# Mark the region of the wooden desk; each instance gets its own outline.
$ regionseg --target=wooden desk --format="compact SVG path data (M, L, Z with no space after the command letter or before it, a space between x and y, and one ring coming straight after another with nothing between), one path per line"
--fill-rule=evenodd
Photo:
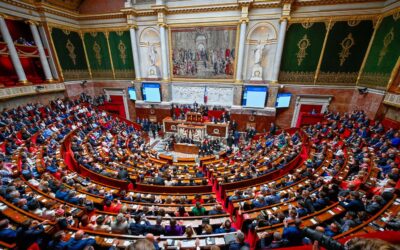
M193 144L177 143L175 143L174 146L174 151L177 152L188 154L198 154L199 150L199 147Z

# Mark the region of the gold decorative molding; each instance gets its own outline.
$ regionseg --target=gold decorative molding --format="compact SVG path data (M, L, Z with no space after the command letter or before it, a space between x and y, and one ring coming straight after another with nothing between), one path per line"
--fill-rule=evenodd
M307 36L307 34L306 33L303 37L297 44L298 49L299 49L297 53L296 53L298 65L299 66L301 65L305 57L308 55L306 51L309 46L311 45L310 41Z
M339 85L344 85L351 86L355 85L358 73L359 72L320 72L318 79L318 83L324 85L328 85L332 84Z
M76 61L77 55L75 53L75 47L70 40L71 39L68 39L66 45L67 46L65 46L69 53L68 55L72 61L74 65L76 65Z
M350 51L351 47L353 47L355 43L352 33L349 33L346 38L344 38L340 44L342 48L342 49L339 54L340 62L340 66L342 66L350 55L351 54Z
M394 28L392 27L390 31L385 35L383 43L384 45L380 51L379 53L379 57L377 65L379 66L381 63L384 57L386 56L389 45L391 44L394 39Z
M314 84L314 72L304 72L280 71L278 79L279 79L279 82L284 83L292 83L297 84L295 83L308 84Z

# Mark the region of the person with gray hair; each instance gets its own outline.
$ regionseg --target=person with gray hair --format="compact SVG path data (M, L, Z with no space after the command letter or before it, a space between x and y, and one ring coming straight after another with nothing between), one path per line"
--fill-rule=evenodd
M126 234L128 231L128 223L126 219L122 213L119 213L116 217L114 222L111 223L111 229L112 233L119 234Z
M244 248L245 249L250 247L250 245L246 242L245 241L245 236L243 232L239 231L238 230L236 236L235 241L230 242L229 246L229 250L240 250Z

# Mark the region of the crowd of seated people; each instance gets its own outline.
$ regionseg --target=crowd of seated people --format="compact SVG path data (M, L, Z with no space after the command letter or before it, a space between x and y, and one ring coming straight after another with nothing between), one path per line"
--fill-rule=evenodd
M10 221L1 214L0 227L0 241L17 244L23 250L35 243L43 249L81 249L99 243L93 238L87 237L83 230L120 234L144 235L147 240L139 240L134 244L149 244L150 249L159 249L155 235L194 237L234 232L238 229L228 220L213 224L209 216L226 215L224 207L211 195L206 201L199 195L192 200L151 194L145 195L140 192L116 192L86 178L82 178L67 167L59 155L65 138L71 134L71 148L78 163L97 173L119 179L130 180L130 175L137 175L139 181L150 180L149 183L160 185L185 185L179 181L181 174L201 179L206 186L208 180L202 168L185 166L180 167L167 164L155 165L146 154L150 149L145 134L129 124L95 108L82 99L74 101L55 100L48 106L33 104L1 112L0 122L5 150L0 152L0 195L4 202L41 220L29 220L10 229ZM395 185L399 181L398 158L399 132L392 129L386 130L376 121L371 125L362 111L341 115L326 113L326 123L308 126L303 129L309 140L313 154L304 163L302 170L283 177L277 185L262 185L259 190L252 188L238 191L229 198L229 202L246 199L251 202L241 208L244 212L254 211L258 216L249 228L260 233L259 247L271 248L298 245L311 242L304 235L302 223L306 217L337 203L344 211L329 219L315 225L314 229L330 237L340 236L361 224L391 202L395 196ZM268 134L256 140L240 141L223 165L227 172L219 171L216 164L215 175L224 182L234 182L258 177L282 168L301 152L303 144L300 133L296 132L292 134L284 131L277 135ZM238 230L233 242L228 245L228 249L239 249L250 246L245 240L245 234ZM399 220L398 213L387 216L385 229L398 230ZM182 218L192 216L203 217L201 224L182 223ZM290 193L284 190L304 179L312 180ZM102 207L97 207L88 195L99 196L104 199ZM51 225L56 225L57 232L50 239L45 231ZM345 178L337 178L346 165L349 169ZM68 240L65 234L72 228L78 229ZM177 206L174 210L167 211L161 205ZM15 174L13 164L19 165L19 174ZM130 202L143 205L130 206ZM329 164L323 160L330 157ZM283 202L290 205L278 205ZM212 207L209 211L206 206Z
M399 161L396 140L399 136L392 128L385 132L377 121L371 126L363 111L358 111L340 116L330 113L326 113L327 124L318 124L304 128L305 132L309 135L312 142L322 145L321 141L329 139L328 147L333 150L335 158L341 166L344 162L345 150L349 156L348 162L349 170L347 179L342 181L335 179L325 179L322 185L314 182L298 190L293 198L297 202L297 206L292 206L283 213L279 210L276 212L260 213L255 224L255 228L266 228L283 223L284 227L283 234L267 230L261 237L261 246L267 248L277 244L281 247L292 245L299 245L305 242L300 229L301 218L320 210L336 202L343 208L344 212L316 226L316 230L332 237L342 234L361 224L382 209L395 196L395 185L399 181L398 168ZM268 206L268 196L258 196L254 202L253 206ZM323 175L328 175L327 170L336 164L332 161L330 165ZM380 140L384 141L380 147L373 147ZM291 221L296 222L292 227L286 225ZM371 176L371 170L377 171L377 175ZM345 132L349 135L344 137Z
M215 179L219 182L225 183L232 182L237 182L243 180L255 178L259 177L283 168L301 152L301 147L302 143L298 132L291 135L283 131L282 133L276 136L269 134L262 139L258 140L241 141L238 145L231 148L228 145L227 154L231 156L229 161L219 163L208 166L208 171L212 171Z

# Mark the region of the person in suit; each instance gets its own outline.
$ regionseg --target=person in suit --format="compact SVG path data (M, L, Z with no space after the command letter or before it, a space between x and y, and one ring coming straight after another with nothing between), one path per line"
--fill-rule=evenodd
M165 235L165 229L162 224L162 218L161 216L157 216L156 219L156 224L151 226L150 225L149 232L150 232L154 235L158 236L163 235Z
M17 233L16 231L10 228L9 227L9 221L8 219L4 219L0 221L0 241L2 241L8 243L13 243L16 241Z
M75 233L75 236L70 239L67 244L67 250L82 250L87 247L90 246L92 246L96 244L96 240L91 238L86 238L86 237L83 230L80 230Z
M141 216L137 214L137 215L134 216L134 222L132 222L129 226L129 230L131 235L142 235L146 232L147 226L149 226L150 225L148 221L143 221L145 223L142 223L142 222Z
M127 180L129 179L129 175L128 171L124 168L122 168L118 173L117 178L123 180Z
M245 236L243 232L239 231L238 231L236 235L235 241L232 241L229 245L229 250L235 250L246 249L250 247L250 245L246 242L245 241Z
M17 241L19 249L25 249L29 248L32 244L36 243L40 245L42 243L42 239L44 235L44 229L43 225L49 224L47 220L40 223L39 221L35 220L26 220L28 221L24 222L23 226L17 229Z
M365 209L363 202L360 200L360 196L358 192L356 191L352 191L351 193L350 191L350 195L349 199L345 200L344 199L343 197L339 197L340 205L344 207L347 211L351 211L355 212L364 211Z
M288 245L291 246L297 246L302 244L303 235L302 230L300 227L302 222L301 221L300 219L295 219L294 223L295 224L290 226L289 227L288 222L286 219L282 222L284 223L284 228L282 236L284 239L288 240Z

